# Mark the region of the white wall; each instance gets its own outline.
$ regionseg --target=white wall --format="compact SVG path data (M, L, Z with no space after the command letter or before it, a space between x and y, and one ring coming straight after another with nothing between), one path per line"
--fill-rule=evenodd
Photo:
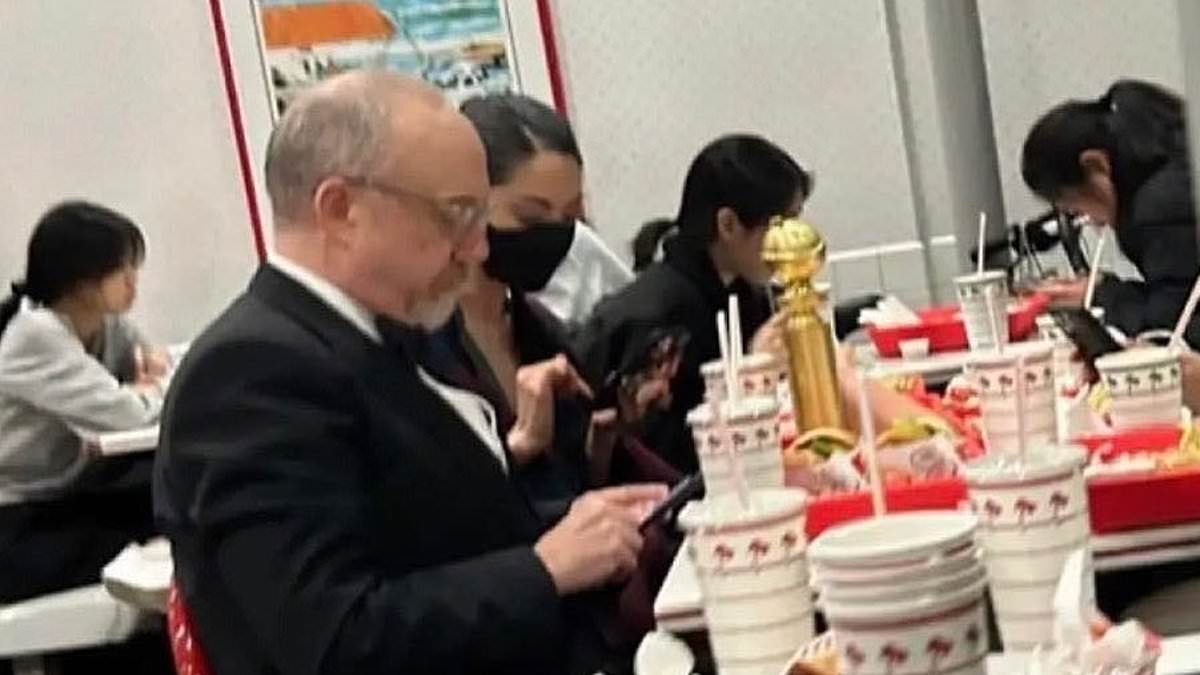
M978 0L1006 207L1011 219L1030 217L1044 209L1026 189L1020 177L1019 161L1022 142L1036 119L1054 105L1070 98L1097 98L1113 81L1125 76L1147 79L1182 90L1182 62L1176 3L1145 0Z
M6 280L23 275L25 241L36 219L50 204L65 198L89 198L126 213L142 227L148 239L148 258L135 317L157 340L174 341L191 337L243 287L256 262L207 3L199 1L124 0L99 2L4 0L0 4L0 189L0 278Z
M560 0L554 3L558 38L570 112L585 155L589 213L606 239L624 253L635 230L648 218L675 215L687 165L703 145L719 135L735 131L758 131L780 144L817 175L816 195L807 208L807 216L823 230L835 250L918 239L884 10L882 1L794 0L647 2L640 0ZM872 260L847 265L834 281L835 292L874 289L891 270L896 281L925 287L919 254L904 259L890 270Z

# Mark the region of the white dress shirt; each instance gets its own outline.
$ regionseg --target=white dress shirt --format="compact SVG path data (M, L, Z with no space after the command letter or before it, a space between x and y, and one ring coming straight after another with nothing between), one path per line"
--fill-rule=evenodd
M486 399L472 392L448 385L437 380L417 364L417 372L422 381L451 406L494 455L507 473L508 467L496 420L494 408ZM378 343L382 341L372 313L336 286L318 275L278 254L273 254L268 261L276 269L306 288L372 340Z

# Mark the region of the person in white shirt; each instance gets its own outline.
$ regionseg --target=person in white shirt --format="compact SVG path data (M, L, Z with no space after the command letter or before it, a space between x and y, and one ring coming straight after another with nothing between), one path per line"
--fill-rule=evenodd
M138 272L146 251L142 232L124 216L101 206L75 200L52 207L38 222L29 242L24 281L13 285L13 294L0 305L0 603L98 581L100 567L131 541L149 535L152 521L149 499L149 461L96 459L85 452L79 433L128 430L156 423L163 399L158 379L166 372L166 356L149 348L142 336L123 316L135 302ZM126 495L101 498L84 508L79 500L111 490Z
M577 218L573 228L574 234L571 246L543 289L531 295L568 327L578 327L589 317L596 304L604 297L622 288L633 280L634 274L627 263L611 250L592 226Z
M641 543L638 522L667 491L660 485L623 486L585 493L551 527L540 521L512 476L512 458L496 429L494 412L483 398L440 379L421 364L419 348L429 332L446 323L468 286L469 272L489 255L484 225L489 190L483 145L470 123L429 85L383 71L356 71L328 79L295 97L271 135L264 173L274 216L276 258L259 269L247 290L192 343L171 382L154 474L155 513L171 543L176 586L213 673L405 673L411 675L552 673L591 675L617 657L601 621L605 588L633 573Z

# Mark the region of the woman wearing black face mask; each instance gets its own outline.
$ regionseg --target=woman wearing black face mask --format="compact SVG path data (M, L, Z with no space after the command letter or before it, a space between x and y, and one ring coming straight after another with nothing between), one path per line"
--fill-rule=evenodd
M498 429L505 435L519 482L547 521L553 523L572 499L588 485L606 480L610 434L593 432L591 392L576 372L565 326L531 295L544 287L571 247L577 221L582 215L582 159L569 124L552 109L526 96L493 95L466 101L461 110L475 126L485 147L492 190L489 198L488 259L476 272L472 291L460 301L460 311L436 338L430 367L490 400L496 409Z

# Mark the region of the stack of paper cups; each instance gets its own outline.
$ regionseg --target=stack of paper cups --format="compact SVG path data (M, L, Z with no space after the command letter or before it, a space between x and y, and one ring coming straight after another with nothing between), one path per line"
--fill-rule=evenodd
M809 549L821 609L837 637L841 672L901 675L925 675L931 673L984 674L987 648L985 593L988 579L975 545L978 519L970 514L947 512L915 512L887 515L833 528L820 536Z
M1007 344L1009 338L1007 309L1008 303L1007 275L1002 271L986 271L980 274L973 274L956 277L955 282L963 321L965 325L969 344L972 350L991 350L997 347L993 337L992 321L989 317L987 295L992 294L991 304L995 325L999 332L1000 345Z
M1075 550L1089 547L1090 525L1086 488L1082 472L1084 453L1076 447L1040 446L1023 463L1004 456L989 456L968 465L965 471L971 505L981 520L981 540L991 585L995 613L1006 651L1025 651L1052 638L1054 592L1067 557Z
M743 356L740 362L738 382L742 396L770 396L775 397L786 396L790 399L790 389L787 365L783 360L771 354L763 353L752 353ZM721 360L714 360L701 365L701 373L705 383L706 401L721 401L727 399L724 365Z
M749 488L781 488L784 482L784 472L778 427L779 402L771 397L746 397L735 402L727 401L720 404L723 413L721 421L713 417L713 403L703 404L692 411L687 418L693 437L708 495L719 495L733 492L737 486L734 480L734 463L738 462Z
M707 629L718 671L723 675L755 675L780 672L797 649L813 638L814 630L814 608L809 584L804 535L806 495L798 489L752 490L750 509L744 509L731 494L688 504L681 513L678 521L688 535L688 551L694 563L702 595Z
M1052 357L1053 347L1049 342L1013 344L1002 353L974 353L968 361L968 372L975 382L978 391L984 432L989 452L1015 455L1019 448L1018 387L1024 387L1024 428L1026 444L1037 447L1055 442L1057 426L1055 381ZM1024 369L1018 369L1018 361L1024 358Z

